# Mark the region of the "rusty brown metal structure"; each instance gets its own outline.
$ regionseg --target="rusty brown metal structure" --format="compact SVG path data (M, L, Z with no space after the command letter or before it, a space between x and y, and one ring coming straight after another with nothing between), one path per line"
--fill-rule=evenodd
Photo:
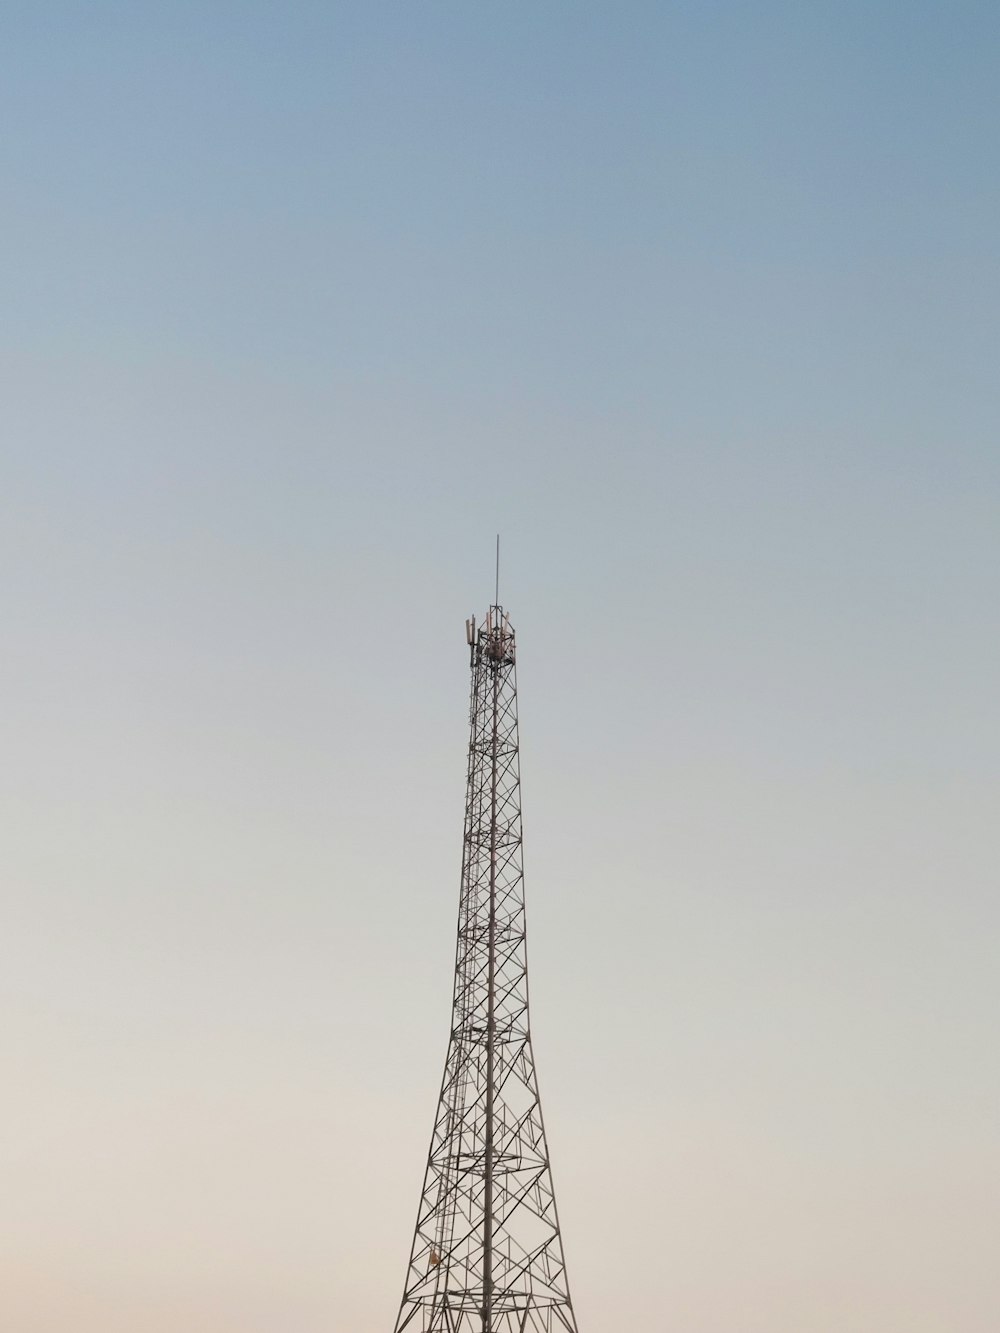
M568 1285L530 1034L522 855L515 638L507 613L494 603L482 625L467 621L472 677L465 824L451 1033L396 1333L578 1333Z

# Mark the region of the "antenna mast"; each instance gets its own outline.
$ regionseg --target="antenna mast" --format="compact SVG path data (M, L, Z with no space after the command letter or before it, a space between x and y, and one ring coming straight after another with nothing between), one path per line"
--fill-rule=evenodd
M499 542L497 538L496 599L482 625L466 621L472 675L464 839L451 1033L396 1333L578 1333L567 1278L529 1027L525 920L522 865L515 635L498 598Z

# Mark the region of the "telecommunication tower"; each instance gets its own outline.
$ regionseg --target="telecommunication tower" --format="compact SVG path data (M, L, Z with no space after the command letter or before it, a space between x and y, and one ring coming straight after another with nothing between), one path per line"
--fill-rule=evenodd
M466 803L452 1022L447 1056L396 1333L578 1333L568 1285L533 1056L529 1022L519 772L515 634L505 611L495 602L482 625L467 621L472 674Z

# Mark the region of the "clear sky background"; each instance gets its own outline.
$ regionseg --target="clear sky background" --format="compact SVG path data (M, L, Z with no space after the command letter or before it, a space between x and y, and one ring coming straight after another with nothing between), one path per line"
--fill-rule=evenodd
M463 621L490 601L494 532L503 532L502 597L519 632L525 826L536 1046L572 1284L582 1333L996 1333L1000 1323L1000 1117L997 847L1000 445L1000 14L995 3L678 3L66 3L0 5L2 720L0 922L0 1328L14 1333L387 1333L399 1298L446 1042L461 831L468 678Z

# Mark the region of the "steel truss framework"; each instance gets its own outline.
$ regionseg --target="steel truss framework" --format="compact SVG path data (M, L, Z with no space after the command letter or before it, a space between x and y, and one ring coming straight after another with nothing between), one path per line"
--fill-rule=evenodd
M569 1291L529 1030L525 918L523 889L515 647L514 632L500 605L493 605L483 626L468 622L472 677L466 810L452 1025L447 1057L396 1333L577 1333Z

